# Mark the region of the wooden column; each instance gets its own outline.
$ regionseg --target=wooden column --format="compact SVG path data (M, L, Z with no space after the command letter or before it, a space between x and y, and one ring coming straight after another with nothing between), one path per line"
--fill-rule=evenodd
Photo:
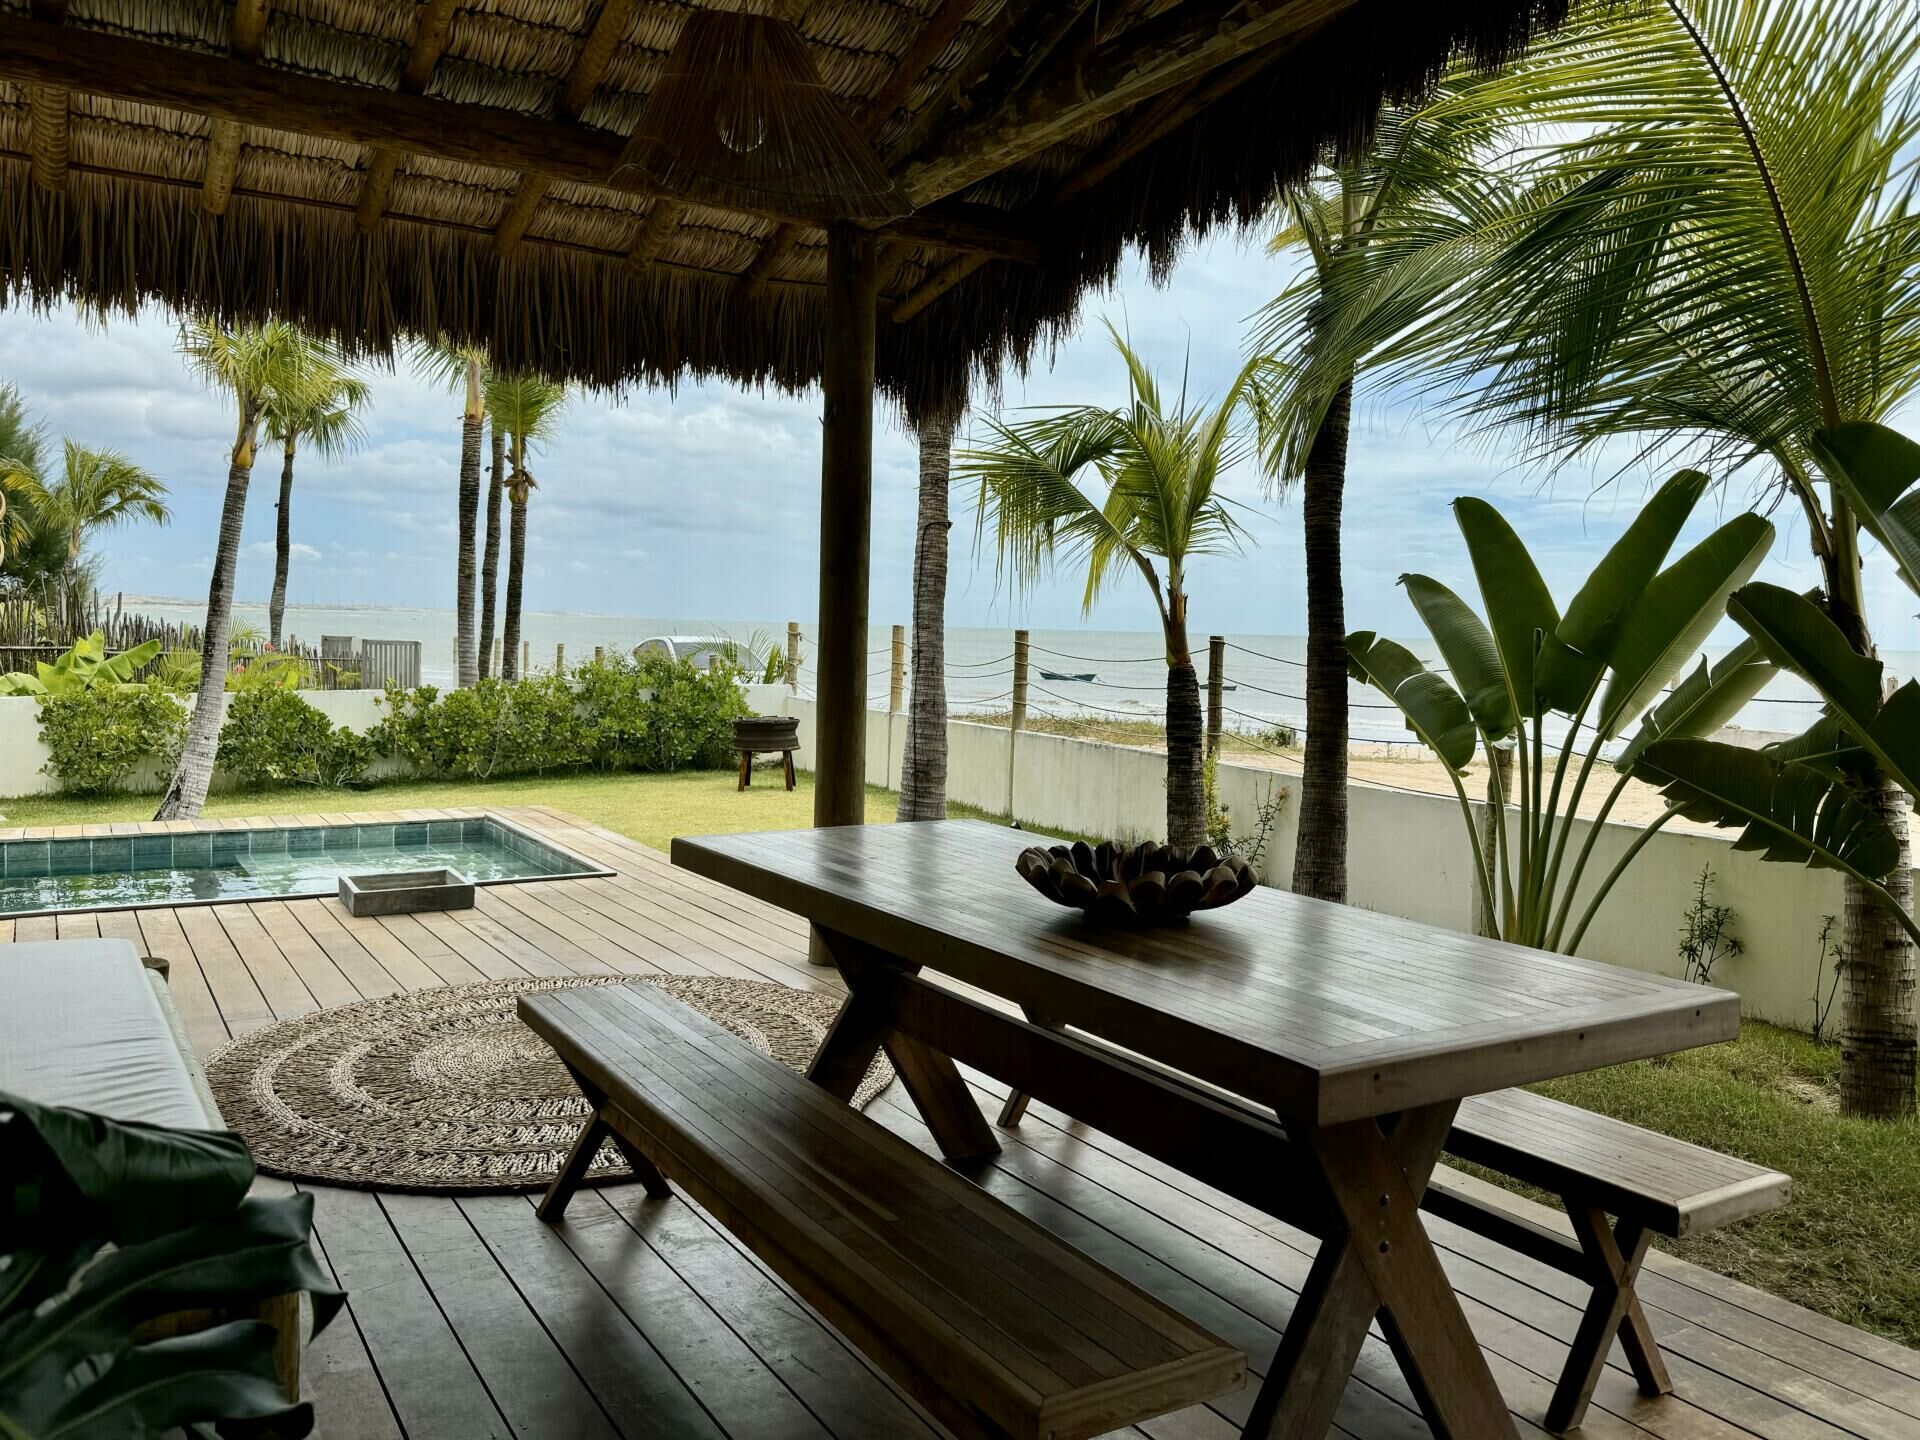
M801 628L798 622L789 621L787 628L787 646L785 666L785 682L791 692L798 694L801 653Z
M819 607L814 758L815 776L814 825L860 824L864 817L867 628L870 554L872 431L875 368L876 242L871 233L841 222L828 228L823 405Z
M1223 694L1226 644L1224 636L1209 636L1208 698L1206 740L1206 755L1217 755L1223 730Z
M1014 808L1015 776L1018 736L1025 723L1028 700L1028 672L1030 653L1030 631L1018 628L1014 633L1014 642L1008 756L1006 812L1010 820L1017 819Z
M893 625L891 634L890 682L889 693L889 715L901 712L904 684L906 644L905 626Z

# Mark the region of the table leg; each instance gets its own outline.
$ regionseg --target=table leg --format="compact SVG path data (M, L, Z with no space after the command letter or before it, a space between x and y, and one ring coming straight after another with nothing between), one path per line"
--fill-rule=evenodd
M1514 1424L1419 1217L1419 1203L1458 1106L1451 1102L1404 1112L1389 1132L1373 1119L1325 1127L1288 1126L1315 1158L1340 1229L1324 1242L1244 1434L1251 1439L1321 1440L1327 1433L1371 1321L1376 1315L1437 1438L1459 1440L1515 1436Z
M998 1143L951 1056L892 1028L887 982L891 974L916 974L920 966L818 925L813 930L848 985L849 996L809 1070L809 1077L843 1100L850 1100L878 1049L884 1047L911 1099L945 1156L948 1160L970 1159L999 1152Z

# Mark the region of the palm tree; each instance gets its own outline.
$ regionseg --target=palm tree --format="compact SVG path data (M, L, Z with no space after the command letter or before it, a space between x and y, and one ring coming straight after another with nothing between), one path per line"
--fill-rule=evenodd
M904 821L946 818L947 744L947 713L944 666L944 603L947 583L952 442L958 416L944 413L924 419L916 427L919 455L918 510L913 576L913 623L908 724L902 766L897 820Z
M37 523L31 486L19 481L11 485L0 477L0 581L25 586L40 586L60 578L66 568L65 547L56 531ZM45 450L44 440L14 385L0 386L0 472L18 476L40 474Z
M365 434L357 412L371 401L371 387L350 371L333 348L304 335L292 362L301 369L296 384L270 397L265 424L267 437L282 444L283 458L276 512L276 563L269 607L269 643L276 648L281 646L291 548L290 507L297 445L304 439L322 458L335 459L361 444Z
M526 464L529 447L548 441L555 432L567 398L564 385L532 375L502 376L488 373L485 390L486 411L505 432L508 466L506 493L511 505L508 576L503 627L502 679L518 679L521 612L525 558L526 512L530 493L537 483Z
M1406 175L1449 178L1474 165L1482 125L1434 123L1411 111L1390 107L1381 113L1368 151L1287 191L1281 200L1282 225L1269 246L1271 254L1303 249L1310 263L1260 314L1252 333L1251 348L1263 359L1258 387L1262 457L1270 481L1281 489L1300 487L1307 599L1306 736L1292 891L1344 904L1347 888L1348 679L1341 532L1355 376L1365 357L1349 357L1337 369L1297 364L1330 312L1343 273L1357 264L1384 212L1400 199Z
M486 413L484 394L487 377L484 351L477 348L438 344L421 346L416 352L416 367L424 373L464 392L458 510L456 625L459 687L472 687L481 676L481 663L477 648L475 618L476 542L480 496L480 461Z
M1235 425L1255 368L1249 364L1217 405L1190 407L1184 387L1170 407L1146 364L1109 323L1109 333L1129 372L1129 402L1120 408L1074 407L1014 426L988 419L989 442L960 453L960 475L979 484L979 532L994 531L1001 569L1021 588L1031 587L1063 551L1088 567L1082 604L1088 614L1109 582L1129 567L1139 570L1152 595L1163 629L1167 659L1168 837L1171 845L1194 846L1206 841L1203 716L1188 636L1187 564L1192 558L1237 547L1242 531L1214 487L1221 470L1235 459L1240 437ZM1097 499L1082 486L1090 474L1106 491Z
M1906 6L1826 0L1763 7L1744 0L1665 0L1653 6L1596 9L1494 78L1461 83L1435 107L1439 117L1472 111L1538 127L1536 136L1485 184L1429 192L1434 203L1381 225L1338 300L1343 316L1312 360L1326 372L1366 352L1480 423L1523 428L1543 456L1565 461L1626 437L1643 455L1686 451L1723 467L1747 463L1802 514L1825 581L1822 605L1858 654L1874 649L1864 610L1857 515L1825 476L1814 433L1885 416L1920 383L1920 224L1911 159L1920 131L1915 75L1920 39ZM1856 878L1847 878L1842 1100L1848 1114L1910 1113L1915 1089L1914 954L1896 915ZM1880 819L1899 820L1906 798L1872 766L1856 795ZM1885 888L1895 905L1912 910L1911 877L1905 853Z
M236 426L209 589L197 695L180 761L154 816L156 820L198 817L211 777L223 715L233 592L246 500L261 426L277 396L297 392L304 367L300 359L309 342L293 326L279 322L230 329L202 317L183 326L178 347L192 369L207 385L225 390L234 400Z
M477 666L479 678L486 678L490 672L495 633L499 551L501 539L501 510L506 480L505 435L498 420L490 421L491 461L487 485L484 550L481 571L481 603Z

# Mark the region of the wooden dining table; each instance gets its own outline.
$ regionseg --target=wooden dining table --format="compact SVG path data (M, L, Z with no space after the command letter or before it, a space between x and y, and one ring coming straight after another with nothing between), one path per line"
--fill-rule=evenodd
M1000 1147L958 1067L971 1066L1320 1239L1315 1259L1244 1431L1248 1437L1326 1435L1370 1325L1376 1319L1435 1435L1474 1440L1517 1432L1419 1216L1421 1198L1463 1098L1735 1037L1739 999L1729 992L1565 955L1549 953L1261 887L1232 905L1151 929L1099 927L1032 890L1014 871L1019 851L1045 838L982 822L952 821L674 839L672 862L808 919L850 993L809 1074L846 1099L883 1047L943 1154L953 1162L992 1154Z

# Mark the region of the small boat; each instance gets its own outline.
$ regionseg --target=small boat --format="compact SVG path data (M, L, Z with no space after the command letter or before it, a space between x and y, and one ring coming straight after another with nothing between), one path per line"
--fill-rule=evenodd
M1086 683L1094 683L1097 678L1097 672L1062 673L1041 669L1039 673L1041 678L1052 681L1070 681Z

